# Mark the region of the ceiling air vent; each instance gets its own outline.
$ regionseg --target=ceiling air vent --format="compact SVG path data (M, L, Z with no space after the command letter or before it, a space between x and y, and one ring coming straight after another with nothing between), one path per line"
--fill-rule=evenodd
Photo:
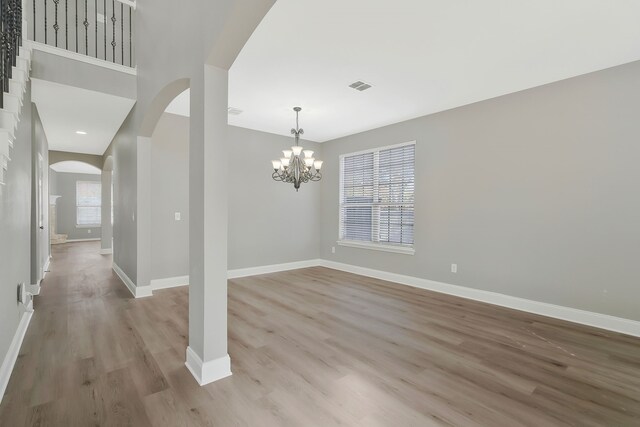
M353 83L348 86L359 91L363 91L368 89L372 87L373 86L369 84L361 81L357 81Z
M237 108L232 107L228 107L228 114L231 115L239 115L244 112L241 110Z

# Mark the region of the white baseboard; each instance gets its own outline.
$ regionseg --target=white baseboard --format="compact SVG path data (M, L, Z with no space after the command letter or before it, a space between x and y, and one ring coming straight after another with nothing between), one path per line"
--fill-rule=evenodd
M188 275L184 276L179 276L160 279L152 279L150 282L151 288L154 290L170 288L189 285L189 276Z
M64 242L67 243L80 242L99 241L102 239L100 238L89 238L85 239L68 239Z
M152 291L151 286L137 287L133 282L115 262L111 265L113 269L123 282L134 297L137 298L152 296Z
M47 272L48 272L50 267L50 263L52 258L53 257L49 256L42 270L42 277L41 282L46 276Z
M608 315L562 306L515 297L498 293L455 285L362 267L326 260L321 260L320 265L325 267L383 280L456 296L541 315L612 331L634 336L640 337L640 322Z
M1 402L7 387L24 338L33 314L32 312L24 312L22 316L9 348L0 367L0 402Z
M112 249L110 248L106 249L101 249L100 252L101 255L105 255L112 254Z
M244 268L240 269L228 270L228 279L232 279L244 277L278 272L297 269L312 267L320 265L321 261L320 259L313 259L287 263Z
M232 375L230 362L230 358L228 354L217 359L203 363L203 362L196 352L191 349L191 347L187 347L186 352L186 360L185 365L189 370L196 380L198 384L202 386Z

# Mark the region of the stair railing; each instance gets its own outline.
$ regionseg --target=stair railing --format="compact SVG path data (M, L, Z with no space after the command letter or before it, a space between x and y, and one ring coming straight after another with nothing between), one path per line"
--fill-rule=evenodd
M32 30L30 36L33 41L129 67L134 67L134 56L132 38L135 3L130 0L33 0L29 26Z
M16 64L17 58L22 41L22 0L0 0L0 83L2 87L0 94L0 108L4 108L4 92L8 93L10 89L9 83L13 73L13 68Z

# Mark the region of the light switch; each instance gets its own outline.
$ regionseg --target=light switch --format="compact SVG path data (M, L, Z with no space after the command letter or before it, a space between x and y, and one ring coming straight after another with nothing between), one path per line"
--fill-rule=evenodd
M175 219L176 221L180 221L181 219L181 213L179 212L175 212L174 217L175 215Z

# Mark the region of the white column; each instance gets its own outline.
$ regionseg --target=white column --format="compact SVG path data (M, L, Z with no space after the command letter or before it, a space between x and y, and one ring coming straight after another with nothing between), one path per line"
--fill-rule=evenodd
M138 187L136 212L137 212L136 224L137 236L137 260L136 289L136 297L152 296L152 292L150 284L151 268L151 186L151 138L147 137L137 137L137 179Z
M202 74L193 77L191 81L190 152L190 279L189 302L189 345L187 349L186 364L198 382L203 385L231 375L230 359L227 353L227 163L227 105L228 71L204 64Z

